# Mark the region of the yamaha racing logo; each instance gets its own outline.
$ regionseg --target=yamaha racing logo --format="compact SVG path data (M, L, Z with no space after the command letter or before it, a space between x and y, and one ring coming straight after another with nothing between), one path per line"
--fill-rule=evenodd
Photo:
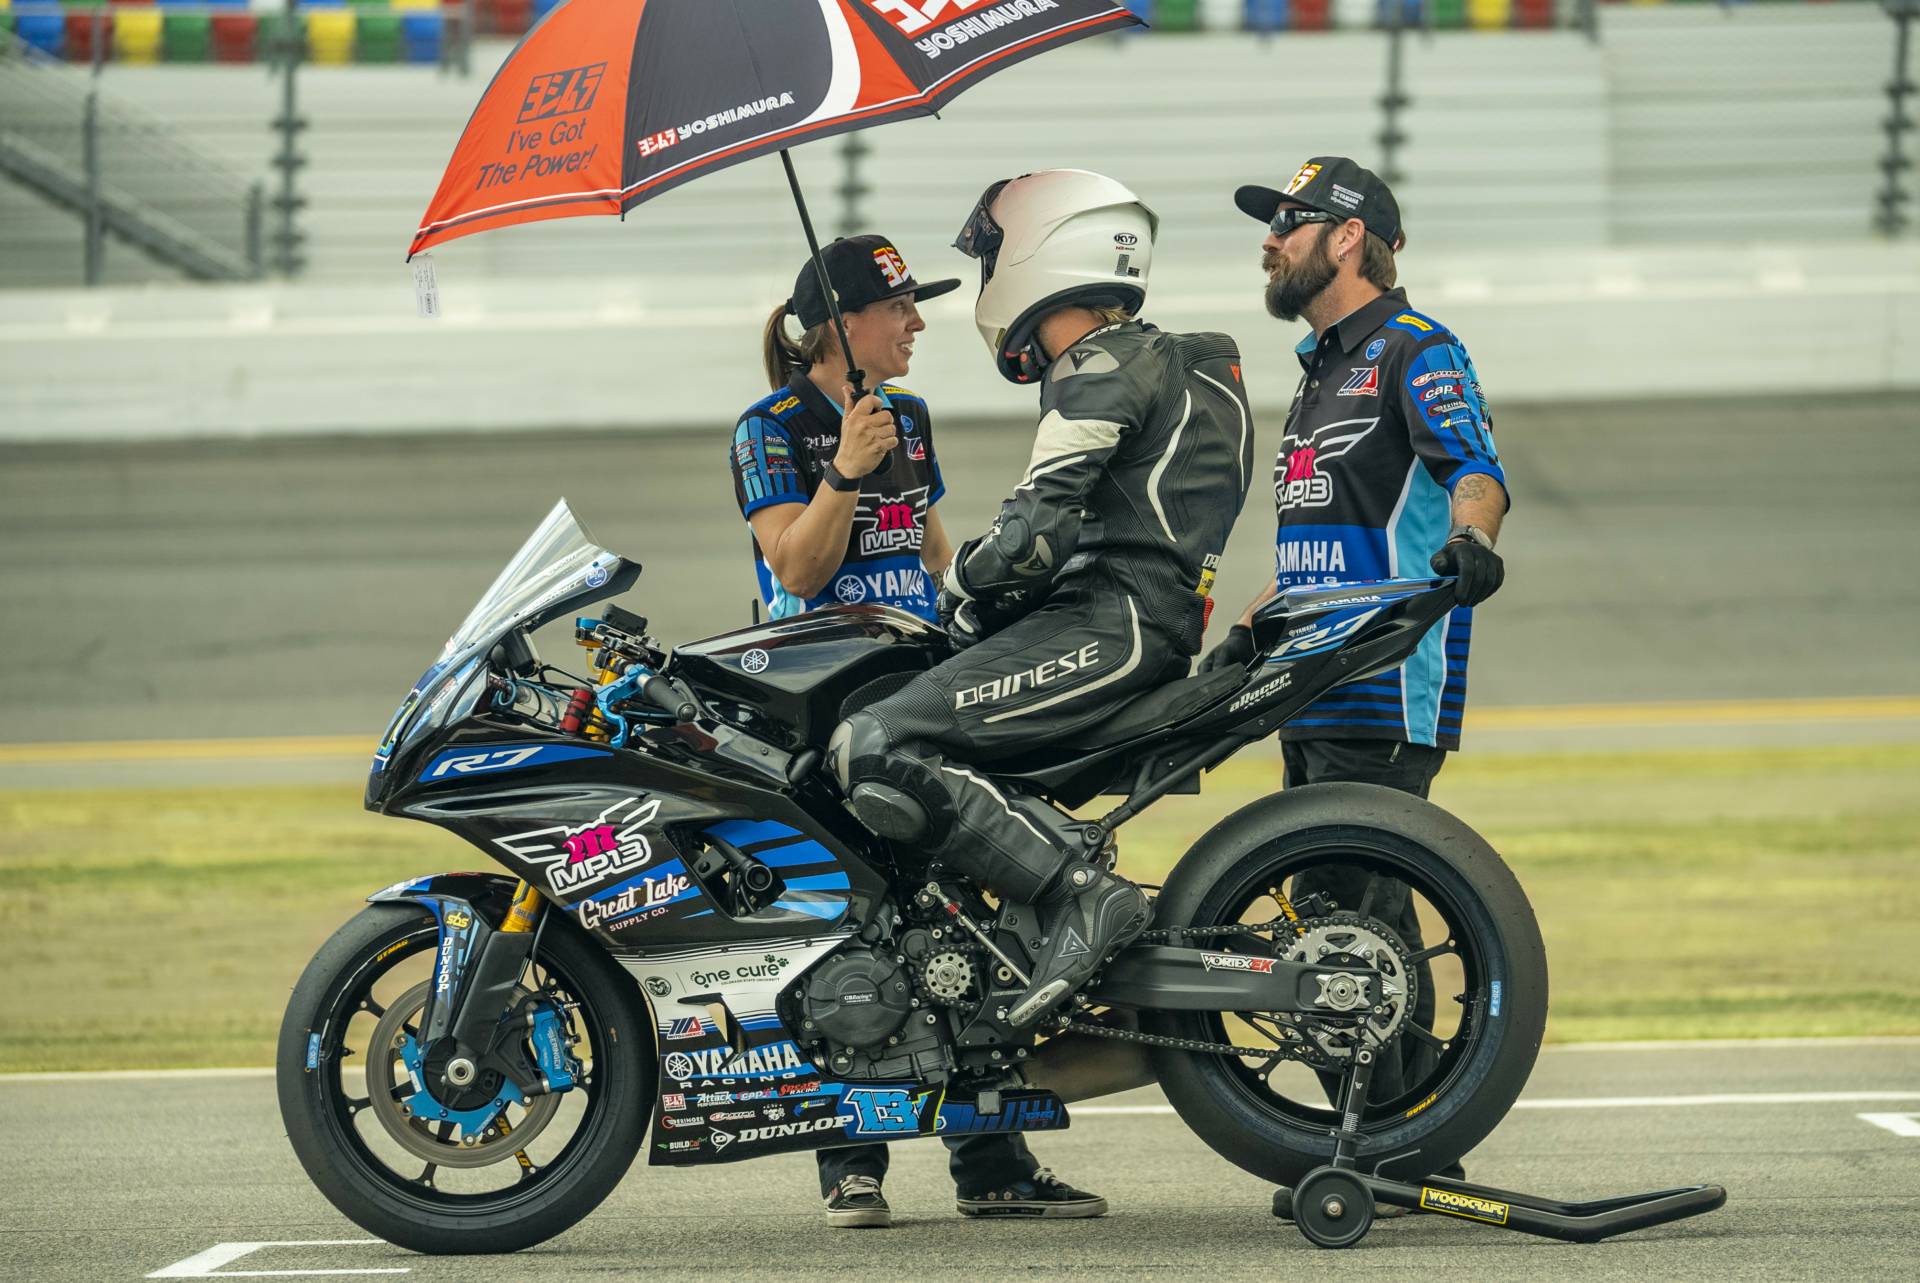
M546 877L553 892L562 896L611 876L625 875L647 864L652 857L652 848L642 829L656 818L662 805L658 798L645 801L632 797L619 800L579 827L551 826L494 839L495 844L522 860L547 866Z

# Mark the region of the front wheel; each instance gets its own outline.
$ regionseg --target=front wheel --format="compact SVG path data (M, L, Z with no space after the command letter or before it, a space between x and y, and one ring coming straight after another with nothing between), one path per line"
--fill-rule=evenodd
M584 1072L572 1090L517 1102L466 1131L442 1109L425 1112L407 1071L439 936L435 915L416 904L370 905L323 945L294 989L278 1044L278 1094L288 1137L310 1177L333 1205L367 1231L398 1245L429 1254L509 1253L551 1238L590 1213L622 1179L644 1139L655 1086L650 1026L631 978L563 918L548 923L534 961L521 978L523 997L563 1012ZM476 1102L450 1101L455 1116Z
M1156 905L1155 928L1284 923L1259 934L1216 937L1209 950L1344 966L1378 977L1356 990L1369 1002L1320 1017L1277 1013L1159 1013L1145 1023L1154 1033L1250 1048L1285 1045L1309 1062L1160 1050L1154 1066L1171 1103L1197 1135L1236 1166L1287 1187L1330 1158L1340 1117L1331 1104L1364 1025L1388 1040L1361 1120L1360 1170L1412 1181L1458 1160L1498 1125L1527 1081L1544 1031L1548 988L1544 948L1525 892L1495 851L1460 820L1424 800L1375 785L1338 783L1295 788L1243 808L1202 838L1175 869ZM1301 921L1283 922L1296 905Z

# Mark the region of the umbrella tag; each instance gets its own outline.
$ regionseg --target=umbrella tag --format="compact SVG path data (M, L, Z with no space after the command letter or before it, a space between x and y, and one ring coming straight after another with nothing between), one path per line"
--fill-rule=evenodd
M418 317L422 319L437 319L441 316L434 263L431 252L414 255L412 262Z

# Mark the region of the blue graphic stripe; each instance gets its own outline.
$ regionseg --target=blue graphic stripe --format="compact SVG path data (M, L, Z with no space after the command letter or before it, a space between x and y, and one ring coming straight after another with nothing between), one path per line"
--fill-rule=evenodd
M802 836L798 831L787 825L769 821L731 820L707 827L706 832L737 847L741 847L757 842Z
M790 891L809 890L823 890L850 887L850 881L847 874L842 871L828 874L787 879L785 884Z
M827 902L821 902L783 898L774 902L776 906L782 908L829 920L840 917L846 908L847 901L843 899Z
M754 853L754 857L770 867L780 868L814 864L837 864L836 858L816 841L808 840Z

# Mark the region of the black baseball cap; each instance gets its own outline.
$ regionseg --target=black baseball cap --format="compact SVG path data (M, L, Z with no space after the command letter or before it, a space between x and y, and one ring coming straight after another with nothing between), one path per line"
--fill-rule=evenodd
M1290 202L1345 218L1360 218L1368 231L1380 237L1395 252L1403 242L1400 212L1391 190L1376 175L1346 157L1318 156L1303 164L1282 189L1250 185L1237 188L1234 199L1238 209L1263 223L1270 223L1282 202Z
M919 301L939 297L959 287L962 282L956 278L924 284L916 282L892 242L878 234L837 239L821 250L821 257L836 291L838 304L843 312L903 295L914 295ZM803 329L809 329L830 319L830 312L811 256L800 270L793 293L787 302L787 312L797 316Z

